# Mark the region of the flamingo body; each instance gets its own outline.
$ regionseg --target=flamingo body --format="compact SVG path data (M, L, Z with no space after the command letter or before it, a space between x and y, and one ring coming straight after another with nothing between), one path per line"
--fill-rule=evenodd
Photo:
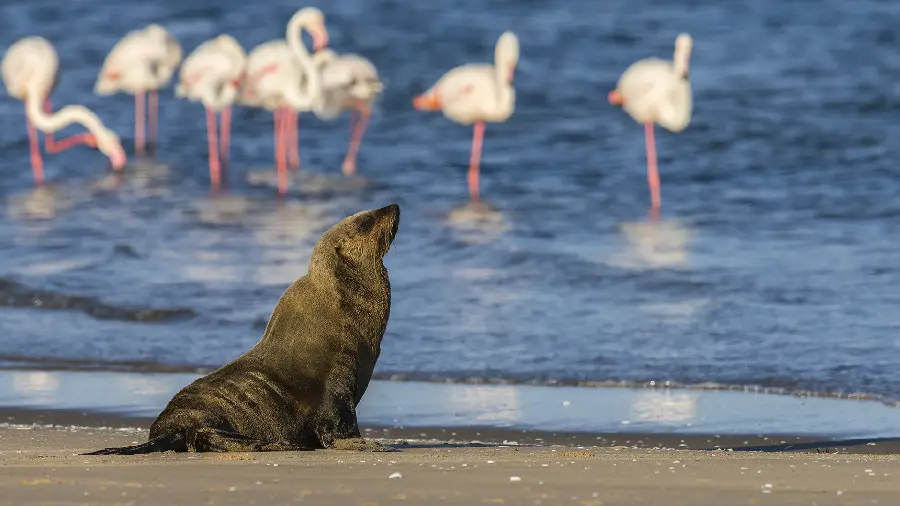
M515 106L515 91L510 82L498 80L496 66L484 64L468 64L451 69L430 89L423 94L424 99L419 100L422 108L434 110L440 109L447 118L464 125L470 125L480 121L489 122L504 122L513 114Z
M517 37L510 31L503 33L496 43L494 64L467 64L452 69L445 74L427 91L414 99L413 104L417 109L433 111L442 110L445 116L458 123L465 125L474 124L472 152L468 177L470 196L473 201L479 200L479 170L485 122L505 122L512 114L515 107L515 91L512 85L514 73L519 57L519 45Z
M339 54L329 49L317 51L313 58L317 67L321 73L322 94L313 111L319 118L329 120L336 118L344 111L351 111L351 135L347 151L342 166L342 172L348 176L356 173L357 157L359 146L371 115L371 105L384 88L374 64L362 56L351 53Z
M384 86L380 79L376 68L369 60L359 55L350 53L339 54L329 49L324 49L315 53L313 59L321 73L322 89L322 98L316 109L316 115L323 119L332 119L338 116L341 112L349 110L357 110L360 102L370 105L383 90Z
M179 82L176 88L176 96L183 97L191 101L200 102L206 107L216 111L220 111L232 105L238 96L238 90L246 68L247 55L244 50L234 38L228 35L221 35L200 45L184 59L180 71Z
M120 170L125 166L126 156L117 135L106 127L94 113L83 106L71 105L51 114L49 96L58 82L58 56L52 44L42 37L32 36L21 39L8 48L0 65L0 73L9 94L25 103L25 113L30 142L32 167L36 183L43 183L43 163L38 142L38 130L45 133L47 152L58 152L80 144L85 144L96 148L109 158L115 170ZM58 141L53 140L53 133L75 122L82 124L89 131Z
M53 46L44 37L30 36L21 39L8 48L4 56L0 71L8 93L18 100L25 101L29 96L42 99L49 96L57 84L59 63L58 56Z
M248 56L247 75L242 87L239 102L243 105L262 108L272 112L274 116L275 157L279 172L283 169L285 144L289 153L287 163L292 170L300 167L297 132L298 128L298 112L309 111L314 98L308 95L310 79L286 41L282 39L266 42L253 49Z
M230 135L231 107L238 97L239 89L246 70L247 56L244 50L233 37L224 34L203 43L187 56L182 64L175 96L202 103L206 110L207 132L209 156L210 180L214 190L218 188L221 182L221 166L227 163ZM221 116L221 134L215 118L218 112Z
M616 88L623 98L622 107L635 121L642 124L655 123L672 132L681 132L689 125L692 111L692 97L691 86L687 75L679 73L671 61L649 58L632 64L621 76Z
M290 107L298 111L306 111L310 109L311 101L304 93L302 89L307 77L285 40L274 40L259 45L249 53L247 63L247 77L241 91L241 103L261 107L271 111L285 107Z
M113 47L103 64L94 89L98 95L109 95L119 92L134 94L160 90L169 84L183 56L182 48L178 41L160 25L152 24L143 29L130 31Z
M247 74L242 87L240 100L243 104L260 107L273 111L275 122L274 134L276 167L278 175L278 191L282 196L287 190L287 166L299 169L298 116L300 112L310 111L321 98L321 83L320 74L301 38L301 32L306 29L312 37L315 50L321 50L329 41L323 13L318 8L308 7L297 11L288 22L285 38L264 43L256 47L248 57ZM284 158L287 149L289 161Z
M614 105L620 105L636 122L644 124L647 159L647 170L653 216L657 216L661 205L660 181L657 164L654 124L658 124L669 131L681 132L689 125L692 113L692 93L689 77L689 61L693 43L689 34L680 34L676 39L673 60L667 61L655 58L644 59L634 63L622 74L615 89L609 93L609 102Z
M144 118L146 113L143 95L149 94L149 105L150 141L153 145L156 139L158 111L158 91L168 85L183 56L181 44L160 25L152 24L143 29L130 31L113 47L103 64L94 88L95 94L103 96L123 92L135 95L135 152L142 155L145 150Z

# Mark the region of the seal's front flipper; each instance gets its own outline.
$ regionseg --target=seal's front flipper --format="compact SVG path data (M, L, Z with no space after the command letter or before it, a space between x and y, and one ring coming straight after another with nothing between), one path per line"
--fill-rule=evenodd
M236 433L212 428L204 428L197 431L194 440L193 451L202 452L258 452L281 451L303 451L312 450L312 448L300 446L287 442L269 442L253 438Z
M187 451L184 435L176 433L154 438L145 443L138 445L114 448L108 448L92 452L81 454L84 455L132 455L171 451L182 452Z
M357 420L354 401L349 392L338 394L329 393L322 400L315 421L315 434L323 448L333 448L336 440L349 440L362 439Z

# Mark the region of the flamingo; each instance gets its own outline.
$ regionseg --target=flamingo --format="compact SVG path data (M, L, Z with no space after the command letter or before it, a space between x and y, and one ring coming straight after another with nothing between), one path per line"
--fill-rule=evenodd
M471 201L479 201L479 169L485 122L504 122L512 115L515 105L515 91L512 85L514 73L519 57L519 43L514 33L507 31L500 36L495 48L495 65L483 64L467 64L452 69L445 74L428 91L414 98L413 104L416 109L432 111L442 110L445 116L458 123L466 125L474 124L473 140L468 179Z
M58 81L58 55L50 42L40 36L32 36L21 39L8 48L0 65L3 80L8 92L11 96L24 102L31 154L31 160L35 183L40 184L44 182L43 166L37 130L44 132L47 153L56 153L80 144L86 144L95 147L109 158L115 171L121 171L125 164L126 156L117 135L106 127L94 113L85 107L77 105L67 106L53 114L49 96ZM74 135L59 141L54 140L53 133L72 123L81 123L89 132Z
M275 156L278 175L279 194L287 192L287 166L284 155L287 148L290 167L294 168L300 165L297 141L298 113L311 110L321 94L319 74L301 39L301 30L306 30L312 35L315 50L321 50L328 43L328 34L324 22L324 16L319 9L308 7L296 12L288 24L286 39L270 41L257 46L248 56L247 75L243 84L241 99L242 104L262 107L274 113Z
M95 94L103 96L115 94L120 91L135 95L135 152L139 155L145 154L145 112L144 95L148 95L150 146L155 145L157 129L158 105L158 91L168 85L183 56L181 44L159 24L151 24L143 29L130 31L113 47L103 64L94 88Z
M371 104L383 90L384 86L380 80L375 66L367 59L359 55L350 53L338 54L329 49L317 50L313 58L321 74L323 93L316 109L316 116L323 119L333 119L346 110L351 111L351 135L348 148L341 169L343 174L350 176L356 173L357 152L371 114Z
M654 122L672 132L681 132L689 125L692 111L692 93L689 78L689 62L692 46L692 38L684 32L676 37L673 61L650 58L637 61L627 68L620 78L615 89L609 93L608 99L611 104L621 106L636 122L644 124L647 159L647 171L653 212L657 213L661 206L660 181L658 172L654 130Z
M205 106L206 113L210 177L213 188L217 189L221 182L221 165L227 163L229 144L231 107L237 98L239 89L245 72L247 59L245 51L233 37L223 34L202 44L186 57L181 67L178 85L176 87L176 96L186 98L191 101L199 101ZM216 113L221 112L221 143L218 139Z

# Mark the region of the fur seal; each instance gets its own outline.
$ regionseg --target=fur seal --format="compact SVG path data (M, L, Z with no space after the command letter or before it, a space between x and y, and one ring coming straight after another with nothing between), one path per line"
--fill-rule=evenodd
M383 259L396 235L400 213L399 205L393 204L380 209L364 211L346 218L323 234L313 250L307 274L294 282L281 296L260 341L240 357L183 388L177 393L150 427L149 441L139 445L103 449L86 455L125 455L167 451L186 452L233 452L307 450L322 448L389 449L361 438L355 411L371 379L389 317L391 298L390 283Z

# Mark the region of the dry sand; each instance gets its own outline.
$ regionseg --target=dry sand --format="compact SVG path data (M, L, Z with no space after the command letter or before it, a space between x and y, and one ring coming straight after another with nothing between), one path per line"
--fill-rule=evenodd
M400 446L401 452L367 453L344 451L238 454L155 454L143 456L80 456L80 452L146 440L147 431L73 428L69 429L10 425L0 428L0 504L116 504L120 505L319 504L352 505L404 504L613 505L719 506L780 504L791 505L900 505L900 455L827 453L775 453L638 449L626 447L500 446L456 445L414 441Z

